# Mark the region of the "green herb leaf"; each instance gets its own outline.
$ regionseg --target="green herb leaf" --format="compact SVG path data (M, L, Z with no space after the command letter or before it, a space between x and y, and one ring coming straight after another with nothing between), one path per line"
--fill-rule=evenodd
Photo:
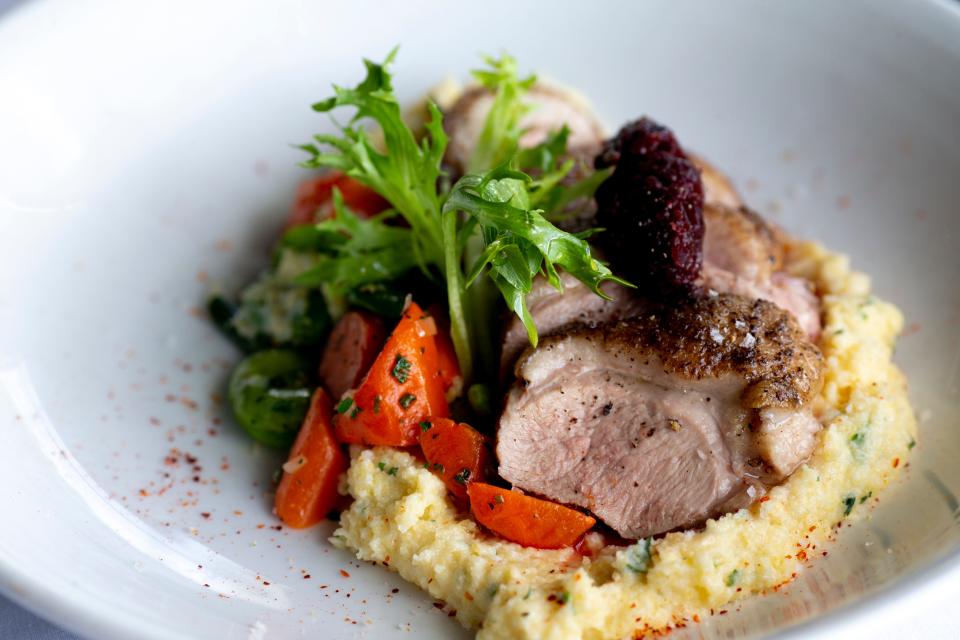
M518 76L516 60L507 54L498 59L490 57L484 58L490 68L472 71L474 76L484 87L494 92L494 99L485 121L467 168L468 172L484 171L503 162L514 152L523 133L519 123L530 108L522 99L537 79L532 75L520 80Z
M440 197L437 191L437 182L441 175L441 163L447 143L440 112L432 102L428 104L430 119L426 125L427 135L419 142L403 120L401 108L393 92L392 79L389 68L397 52L395 47L381 65L365 59L366 78L353 88L334 87L334 95L313 105L313 110L324 113L343 107L355 107L355 114L340 130L340 135L316 135L314 142L300 147L312 156L303 164L308 167L326 167L338 169L373 189L387 200L408 222L413 232L413 255L423 269L430 263L437 265L442 263L442 246L440 228ZM362 124L371 120L379 126L386 149L382 152Z
M857 502L857 497L853 494L848 494L843 500L844 510L843 514L845 517L850 515L853 509Z
M652 564L651 547L652 549L652 538L647 538L639 541L627 549L627 568L639 574L646 574Z
M453 477L454 481L460 484L465 486L469 480L471 476L471 471L467 468L463 468Z
M353 399L350 397L345 397L340 400L336 407L336 412L339 414L344 414L350 409L353 404Z
M335 188L333 193L335 217L313 225L295 227L287 231L282 241L283 246L304 251L314 251L316 266L296 276L292 281L297 285L311 287L330 284L341 294L368 284L397 279L417 265L413 243L414 236L410 229L385 224L396 213L389 211L369 219L361 219L344 206L340 192Z
M421 421L419 424L422 432L425 432L429 430L433 426L431 422L427 421Z
M406 393L399 398L398 402L401 407L405 409L409 408L416 400L416 396L410 393Z
M542 272L553 286L562 292L562 284L556 268L561 267L586 285L599 296L607 297L599 288L602 281L611 280L630 287L627 282L613 275L607 267L592 257L590 247L583 239L559 229L544 218L541 211L529 208L528 176L503 165L483 175L466 175L455 184L443 208L444 214L461 211L476 219L486 240L485 250L474 264L467 279L467 285L486 271L501 293L508 306L525 324L531 344L536 345L538 339L535 325L526 305L525 297L531 290L534 276Z
M407 358L402 355L398 354L395 360L394 365L391 371L391 375L401 384L405 383L408 379L411 367L411 363Z
M727 587L733 587L739 581L740 573L740 569L734 569L726 576L725 583Z

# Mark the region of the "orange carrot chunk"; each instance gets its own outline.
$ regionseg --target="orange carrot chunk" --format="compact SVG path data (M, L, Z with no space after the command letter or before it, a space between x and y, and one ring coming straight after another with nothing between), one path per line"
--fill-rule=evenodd
M446 387L440 372L435 337L421 321L427 317L417 304L411 303L354 394L345 396L337 405L334 423L337 437L341 442L372 445L407 446L418 444L420 430L419 423L429 417L448 417L449 409L445 395Z
M275 496L275 511L282 521L291 527L304 528L320 522L334 506L338 497L337 490L338 476L346 470L346 458L335 439L331 425L332 409L329 397L321 387L313 393L310 407L291 450L287 461L283 466L284 471Z
M555 549L571 546L596 523L595 519L571 508L499 487L474 481L467 486L471 509L475 519L486 528L507 540L526 546L545 549Z
M449 491L460 499L466 501L468 484L473 481L480 481L484 479L489 454L484 436L469 426L446 418L432 418L421 423L420 444L430 469L443 479Z
M436 328L435 340L438 356L438 376L442 379L448 400L460 395L462 388L462 378L454 346L450 334L450 324L446 312L440 304L434 304L429 307L428 312Z

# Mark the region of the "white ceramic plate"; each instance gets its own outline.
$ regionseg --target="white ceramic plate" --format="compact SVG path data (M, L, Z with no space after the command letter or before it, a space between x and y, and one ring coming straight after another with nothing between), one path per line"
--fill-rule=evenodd
M582 88L612 125L646 112L673 126L685 144L706 154L734 176L752 204L801 235L823 239L873 275L877 292L904 308L909 327L896 356L911 378L913 401L922 419L921 438L905 477L887 492L872 519L845 530L832 553L780 594L759 598L687 632L696 637L748 637L807 621L801 631L891 628L959 577L956 491L960 493L960 286L960 10L948 2L676 3L391 3L260 3L252 8L224 2L106 3L50 0L18 9L0 25L0 569L0 588L21 603L80 633L104 638L338 638L469 637L425 597L382 569L357 563L324 542L332 526L301 532L274 530L268 493L278 457L252 445L231 423L216 397L237 354L197 312L212 282L234 288L263 264L298 178L300 154L289 146L328 125L306 107L332 83L358 78L360 55L378 57L401 42L396 84L409 99L449 72L463 76L481 53L509 49L525 65Z

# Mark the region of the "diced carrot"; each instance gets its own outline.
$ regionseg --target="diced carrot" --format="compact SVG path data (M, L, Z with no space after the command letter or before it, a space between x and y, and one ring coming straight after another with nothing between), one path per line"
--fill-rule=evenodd
M503 538L522 545L538 548L551 549L567 547L572 545L595 524L595 519L571 508L502 488L480 482L471 482L467 488L471 509L475 519L486 528Z
M313 394L309 410L292 448L275 496L275 510L280 519L291 527L300 528L308 527L320 522L334 506L338 498L337 487L339 475L346 470L346 458L334 437L331 424L332 412L331 400L323 388L318 388Z
M361 217L369 217L388 209L390 204L370 188L338 171L331 171L301 183L297 190L295 201L285 228L317 222L333 214L332 194L334 186L340 190L345 206Z
M459 396L462 390L462 379L454 346L451 338L449 320L441 305L431 305L428 311L436 327L436 335L435 339L438 353L438 370L449 400Z
M426 316L417 304L411 303L352 397L345 396L338 405L334 423L337 436L342 442L373 445L408 446L417 444L420 430L419 423L429 417L447 417L449 411L439 367L435 336L430 336L419 321Z
M432 418L421 423L420 444L430 468L443 479L450 492L460 499L467 500L467 483L484 479L489 454L484 436L469 426L446 418Z

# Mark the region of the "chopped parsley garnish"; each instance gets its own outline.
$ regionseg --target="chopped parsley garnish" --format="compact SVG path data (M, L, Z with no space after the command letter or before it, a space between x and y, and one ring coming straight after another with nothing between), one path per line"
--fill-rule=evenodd
M471 476L471 470L467 468L463 468L453 477L454 481L461 485L465 485L469 480Z
M498 504L502 504L504 502L504 498L501 494L497 494L494 498L494 502Z
M380 460L377 465L380 470L386 473L391 476L395 476L399 470L399 467L393 466L388 469L386 463Z
M871 497L872 497L872 491L869 491L861 497L859 501L861 504L863 503Z
M361 412L362 411L361 407L357 406L356 406L351 410L350 414L350 418L353 419L357 417Z
M734 569L726 576L725 583L727 587L733 587L739 581L740 575L740 569Z
M409 408L416 400L416 396L410 393L406 393L400 397L398 402L401 407L405 409Z
M854 494L850 494L843 499L844 511L843 516L849 516L857 502L857 498Z
M420 427L422 432L425 432L429 430L433 426L431 422L427 421L421 421L419 424Z
M908 446L908 450L912 450L916 445L916 443L915 439L911 438L911 439L907 446Z
M632 571L641 574L646 574L652 563L651 552L652 538L647 538L639 541L627 549L627 562L626 567Z
M379 414L381 399L379 395L374 396L373 407L373 413L375 414Z
M442 464L438 463L434 463L433 465L433 469L442 473L444 472L444 467Z
M568 603L571 597L569 591L562 591L558 598L558 602L562 605L564 605Z
M337 404L336 409L337 414L343 414L347 412L353 404L353 399L350 397L345 397Z
M405 383L409 377L411 366L411 362L402 355L398 354L396 357L391 373L394 378L401 384Z
M854 459L859 462L863 462L866 456L866 452L864 450L867 438L867 434L865 430L860 430L853 434L850 439L850 446ZM864 429L869 428L869 425L865 425Z

